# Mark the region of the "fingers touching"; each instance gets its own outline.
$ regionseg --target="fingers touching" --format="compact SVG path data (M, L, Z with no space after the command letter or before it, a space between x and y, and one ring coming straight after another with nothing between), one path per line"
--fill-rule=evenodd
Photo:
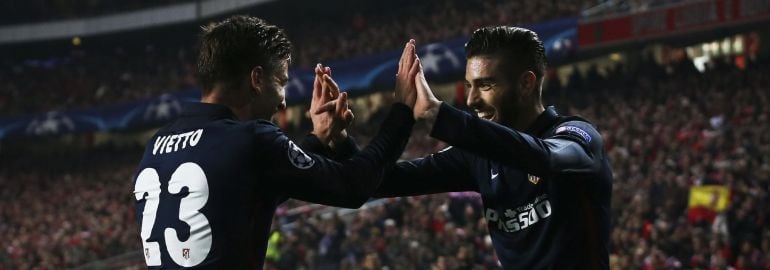
M415 51L415 39L410 39L406 44L401 57L399 61L399 68L397 74L402 76L407 74L411 69L413 61L416 56Z
M328 74L324 74L322 78L322 88L326 89L325 97L328 95L331 99L335 99L340 96L340 92L341 92L337 83L332 79L330 75L330 70Z
M328 113L334 113L340 117L344 118L352 118L352 112L348 108L347 94L341 92L339 85L335 82L331 76L331 67L325 67L320 63L315 66L315 75L313 94L313 100L316 105L314 107L311 113L315 114ZM351 115L347 117L344 115Z
M337 98L336 111L336 115L340 116L344 115L347 110L348 110L347 97L347 93L341 93L338 99Z

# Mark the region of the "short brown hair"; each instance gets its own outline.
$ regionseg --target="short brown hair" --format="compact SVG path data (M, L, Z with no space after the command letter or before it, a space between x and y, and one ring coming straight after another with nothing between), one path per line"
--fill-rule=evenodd
M215 83L224 83L226 87L233 87L238 84L239 79L250 72L255 66L260 66L267 72L271 72L284 60L290 60L291 54L291 43L282 29L259 18L239 15L230 17L212 25L202 27L203 32L200 39L199 53L197 66L198 76L203 86L204 93L214 87Z

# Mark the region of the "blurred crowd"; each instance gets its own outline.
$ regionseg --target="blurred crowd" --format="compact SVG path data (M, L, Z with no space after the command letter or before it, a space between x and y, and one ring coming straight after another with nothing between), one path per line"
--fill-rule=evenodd
M53 110L82 109L159 96L163 93L173 92L198 85L195 77L194 54L187 49L178 49L170 50L148 45L148 46L128 48L117 47L112 50L72 50L68 55L41 60L25 60L0 66L0 114L4 116Z
M326 220L317 214L303 214L290 225L291 229L273 230L267 254L266 269L472 269L495 269L499 268L485 222L480 211L481 201L476 193L456 193L449 195L435 195L381 200L364 210L345 216L334 215Z
M751 64L745 71L725 62L711 62L703 74L696 71L691 62L685 61L663 66L641 64L632 76L621 76L622 68L608 72L607 78L595 73L575 76L565 88L576 92L569 111L594 120L602 132L615 176L612 201L611 262L615 269L770 269L770 188L770 108L768 104L770 80L766 75L770 67ZM698 185L721 185L729 188L731 195L729 208L712 220L688 220L688 193L690 188Z
M659 7L674 4L688 2L694 2L699 0L615 0L613 1L601 1L596 5L581 12L582 17L587 18L607 16L619 13L636 12L642 12Z
M584 74L576 71L565 84L549 78L547 100L565 114L578 114L594 121L603 135L615 176L612 201L611 262L613 269L770 269L770 166L769 79L770 66L750 64L744 70L725 63L712 63L704 73L697 72L689 61L667 65L643 64L633 67L618 66L609 70L590 69ZM4 169L0 174L0 242L4 243L0 255L0 269L56 269L76 266L125 253L138 253L140 244L130 196L131 176L142 147L137 145L130 148L100 147L70 151L22 155L7 149L0 156ZM362 210L345 211L293 201L287 202L278 209L267 253L267 269L499 269L480 208L480 199L476 193L453 193L372 201ZM691 186L720 185L728 187L731 193L729 208L712 219L688 220L688 194ZM440 150L447 145L429 138L427 126L417 125L403 158L412 159ZM350 131L364 144L376 128L383 108L372 108L372 112L358 113L367 121ZM142 265L142 258L139 254L132 263ZM8 148L26 151L24 145Z
M106 15L192 2L211 1L201 0L122 1L118 2L101 0L78 1L56 0L29 0L27 1L8 1L0 2L0 25L10 25L83 18ZM580 0L560 1L550 0L527 3L508 3L499 9L491 9L483 7L485 14L490 15L483 18L477 18L478 22L488 21L493 22L498 19L510 19L512 23L527 23L556 16L578 16L582 10L592 9L582 15L588 17L610 15L614 13L644 11L656 7L673 3L684 2L688 0ZM378 28L389 27L378 18L382 13L369 14L353 12L343 19L359 30L371 24L376 24ZM479 4L487 6L497 5L499 1L438 1L428 0L418 4L422 9L432 5L432 11L450 8L457 4L465 5L475 10ZM437 23L436 19L431 15L418 23L433 24ZM475 15L463 9L459 11L451 11L457 16ZM413 17L421 17L426 13L412 12ZM431 33L438 35L447 32L441 31ZM377 35L377 33L367 33L366 35ZM419 11L411 7L411 11Z
M35 57L24 57L19 53L0 59L0 116L5 116L54 110L80 109L151 97L197 85L194 73L197 50L187 42L164 41L157 46L147 42L144 35L130 42L121 37L116 45L102 40L92 45L75 46L64 52L42 54ZM404 42L410 38L416 38L422 44L470 35L471 31L481 26L498 24L519 25L577 15L579 11L594 4L593 0L545 1L524 2L508 0L484 1L431 0L427 1L405 1L402 6L377 8L377 3L367 4L337 3L342 9L345 4L352 5L332 16L321 14L300 18L286 18L280 14L293 7L291 1L264 8L268 11L255 10L255 14L285 28L294 45L293 67L310 68L317 63L343 59L401 48ZM11 2L0 4L0 11L21 13L14 9L2 9L1 5L26 5L25 2ZM53 5L45 9L57 10ZM30 6L41 1L30 1ZM98 6L104 1L95 1Z
M27 0L25 1L4 1L0 2L0 24L17 24L39 22L68 19L73 19L131 11L147 8L188 2L192 2L195 0L152 0L130 1L116 1L96 0L80 1L58 0Z
M141 245L137 237L137 227L134 216L133 202L130 193L132 189L131 177L141 154L141 147L127 148L99 147L95 149L71 149L67 151L48 151L33 153L24 151L10 156L6 150L0 157L3 168L0 172L0 240L3 244L0 250L0 270L28 269L68 269L101 259L138 250Z
M6 2L0 3L0 24L17 24L72 19L105 15L189 2L200 2L201 0L126 1L120 2L99 0L79 1L53 0L30 0L24 1ZM603 1L594 0L580 0L560 1L550 0L539 3L531 3L511 5L507 8L525 8L526 10L518 9L513 16L530 22L534 19L540 19L552 16L575 16L581 8L590 8L584 4L596 5ZM359 14L352 17L354 26L364 27L367 21L375 22L377 14ZM428 5L441 5L445 2L463 3L463 1L440 1L431 0L423 2L432 2ZM468 4L477 5L482 2L487 5L495 5L493 1L464 1ZM656 2L649 0L637 0L635 1L621 1L636 5L647 4L647 2ZM502 15L506 10L499 11L487 9L493 17L510 15ZM433 11L446 6L435 6ZM412 13L411 15L424 15L420 13ZM350 4L343 1L337 1L343 4ZM459 15L463 15L464 11L460 11Z
M355 12L343 15L344 20L334 21L328 20L302 26L301 30L295 30L292 26L288 28L289 34L297 46L297 63L304 67L311 66L318 61L336 60L354 56L392 50L403 47L404 42L410 38L416 38L421 45L458 37L467 37L477 28L489 25L525 25L551 19L578 16L581 11L597 4L597 0L579 0L557 1L553 0L524 2L507 0L484 1L480 0L463 1L459 0L429 0L412 3L410 7L382 13L382 9ZM319 44L333 44L336 46L319 46ZM329 34L329 29L334 29L334 35Z

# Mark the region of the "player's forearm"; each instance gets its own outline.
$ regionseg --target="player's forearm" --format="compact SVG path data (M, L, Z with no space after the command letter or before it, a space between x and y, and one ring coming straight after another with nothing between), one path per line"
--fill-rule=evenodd
M411 162L400 162L393 167L387 169L381 184L372 195L373 198L399 197L421 195L459 191L473 190L473 187L465 186L457 181L453 181L451 177L445 177L435 174L430 174L415 172L419 170L418 165Z
M386 170L381 183L371 196L375 198L398 197L419 195L432 193L430 187L435 185L426 184L435 178L433 176L423 177L417 173L413 173L417 167L412 162L400 162Z
M436 119L431 135L452 145L483 157L526 170L539 175L561 172L565 170L584 171L595 167L593 158L577 143L562 139L554 140L543 140L498 124L475 117L446 105L442 104Z
M385 167L395 162L402 152L408 140L414 121L411 110L403 104L397 104L392 107L389 115L383 123L378 133L372 140L369 145L349 159L342 162L339 170L342 174L342 183L337 183L338 189L323 195L332 197L333 205L351 208L357 208L364 203L380 184L384 173Z
M536 139L493 122L483 120L445 104L442 104L437 115L431 132L431 136L446 142L454 146L483 157L500 162L541 172L546 170L547 166L544 162L547 158L546 148L540 145Z
M351 136L347 136L342 140L331 145L325 145L318 136L310 132L300 143L300 147L305 150L337 161L347 160L360 151L355 141Z
M355 183L361 185L360 191L364 191L368 195L372 193L380 184L382 179L385 167L394 164L403 151L408 139L415 121L412 115L412 110L404 104L398 103L392 106L391 111L381 126L378 133L365 148L356 154L348 161L352 163L350 166L355 168L361 178L355 179Z
M354 139L350 136L346 136L343 140L336 142L331 146L332 154L335 160L341 160L348 159L352 157L357 153L361 151L360 150Z
M301 142L300 140L299 146L304 150L308 152L331 158L332 156L332 152L330 148L322 142L320 138L316 135L312 133L305 136Z
M471 174L470 175L469 162L465 153L458 149L449 148L425 157L407 161L399 162L387 169L382 182L372 197L394 197L418 195L459 191L478 191L478 187Z

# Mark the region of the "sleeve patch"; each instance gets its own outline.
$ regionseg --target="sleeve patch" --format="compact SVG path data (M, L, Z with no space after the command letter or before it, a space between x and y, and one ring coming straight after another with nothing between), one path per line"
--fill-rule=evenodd
M586 143L590 143L592 138L591 137L588 132L587 132L580 128L576 126L571 126L567 125L569 126L562 126L558 128L555 132L555 134L566 134L575 135L583 139Z
M294 166L300 169L306 169L310 168L314 165L315 161L308 155L302 151L302 149L297 146L294 142L290 140L288 150L287 152L289 161Z

